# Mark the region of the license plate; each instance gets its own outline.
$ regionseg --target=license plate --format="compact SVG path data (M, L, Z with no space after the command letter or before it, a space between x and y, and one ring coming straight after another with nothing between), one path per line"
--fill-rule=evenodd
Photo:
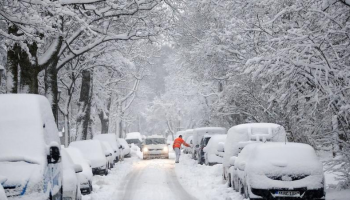
M295 197L300 196L300 192L298 191L276 191L275 195L277 196L290 197Z

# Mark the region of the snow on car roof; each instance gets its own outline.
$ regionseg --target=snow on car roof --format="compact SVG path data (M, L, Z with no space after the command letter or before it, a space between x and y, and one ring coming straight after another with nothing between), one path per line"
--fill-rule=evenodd
M72 147L74 147L80 150L84 157L85 158L89 160L90 160L92 168L93 167L99 167L104 165L106 160L105 155L105 153L102 147L102 145L100 141L90 140L85 140L83 141L75 141L71 143L70 142L69 148Z
M142 141L142 138L140 133L138 132L131 132L126 134L126 138L124 139L140 139L138 140Z
M234 126L228 130L227 137L225 144L224 160L223 163L225 166L229 166L229 160L231 156L237 156L241 149L245 146L244 142L253 141L265 141L282 142L286 141L286 134L285 129L281 125L270 123L249 123L245 124L242 124Z
M116 135L112 133L113 134L103 134L95 135L93 138L93 140L97 140L101 141L108 142L113 149L113 150L117 150L118 149L117 144Z
M42 164L46 162L46 146L50 144L53 141L59 142L58 132L52 112L51 107L46 97L40 95L26 94L4 94L0 96L0 151L0 159L5 160L26 160L30 162L38 163Z
M149 136L145 139L150 138L164 138L165 140L165 137L161 135L153 135Z
M194 129L194 132L201 134L206 134L219 133L226 134L226 129L222 127L200 127L202 128L198 128Z

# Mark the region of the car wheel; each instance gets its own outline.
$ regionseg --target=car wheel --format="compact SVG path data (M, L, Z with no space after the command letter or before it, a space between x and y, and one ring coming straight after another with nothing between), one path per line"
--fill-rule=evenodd
M108 171L107 166L104 172L104 175L107 176L108 175Z

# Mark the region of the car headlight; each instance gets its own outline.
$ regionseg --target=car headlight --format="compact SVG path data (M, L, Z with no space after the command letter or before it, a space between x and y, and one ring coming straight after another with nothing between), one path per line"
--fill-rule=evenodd
M163 150L163 151L167 152L168 151L168 147L164 147Z
M144 147L143 150L143 152L148 152L148 148L146 147Z

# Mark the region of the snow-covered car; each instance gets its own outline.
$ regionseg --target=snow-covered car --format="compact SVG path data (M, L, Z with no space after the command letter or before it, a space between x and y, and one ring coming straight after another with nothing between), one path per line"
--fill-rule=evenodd
M193 136L194 129L189 129L185 130L185 131L183 135L183 138L186 142L187 140L190 136L194 137Z
M70 143L69 148L72 147L79 149L85 159L89 160L92 170L93 175L107 175L108 173L108 162L107 157L100 141L92 140L86 140L82 141L75 141Z
M203 149L207 144L210 139L210 137L214 135L220 134L222 135L227 133L227 131L225 128L221 127L201 127L203 128L198 128L194 129L194 133L192 141L193 141L193 145L192 146L193 150L192 155L193 159L197 160L199 164L203 164L204 162L204 154Z
M16 196L20 198L33 199L42 199L56 198L60 199L62 196L62 177L61 146L57 128L49 101L44 96L25 94L1 94L0 98L0 176L5 176L8 180L2 184L4 188L7 196Z
M264 142L268 141L273 142L285 142L287 141L286 137L286 133L284 127L280 125L271 123L248 123L246 124L242 124L234 126L228 130L227 136L224 147L223 152L223 171L222 176L224 180L227 180L229 186L233 185L232 184L232 180L236 177L234 177L234 167L230 163L230 159L233 155L237 157L239 153L245 146L251 142Z
M130 132L132 133L127 133L126 136L125 141L126 139L126 141L129 145L130 148L132 143L133 144L139 147L141 151L142 147L142 137L140 133L138 132Z
M121 138L117 138L117 142L118 141L121 146L122 144L122 151L123 157L131 157L131 153L129 145L126 141L125 139Z
M216 164L220 164L223 162L223 158L221 154L220 156L219 153L217 150L218 147L220 143L224 143L226 140L227 135L213 135L210 139L208 143L204 149L203 148L204 154L204 163L211 166Z
M185 145L183 152L186 154L192 154L192 147L186 147ZM191 144L193 144L192 140L193 136L192 135L186 138L188 139L185 140L187 144L193 145Z
M108 142L110 146L111 146L113 150L113 154L114 162L118 162L121 157L121 148L118 142L117 142L115 134L111 133L113 134L105 134L95 135L93 138L93 140L97 140L101 141Z
M168 159L169 157L169 150L167 145L166 140L163 136L150 136L145 139L145 140L142 151L143 155L143 159L158 158L164 158Z
M80 190L82 194L90 194L92 191L93 190L92 185L92 176L93 176L91 167L90 166L89 161L83 157L83 156L79 149L72 147L68 147L70 148L66 148L65 150L69 155L72 159L73 163L76 165L80 165L82 168L82 172L77 174L78 176L79 181L80 185Z
M4 189L2 185L7 179L5 177L1 177L0 175L0 200L7 200L7 197Z
M235 161L235 165L237 166L239 191L243 194L245 198L256 199L278 199L282 198L313 199L321 199L325 197L324 178L323 167L314 150L310 145L298 143L284 143L265 143L257 145L249 145L245 147ZM244 152L248 146L253 146L248 150L251 152L244 156L245 152ZM241 155L246 159L240 159Z
M80 200L81 198L80 183L78 178L77 173L81 173L83 170L81 165L74 164L71 158L64 148L61 151L62 158L63 174L63 200Z
M114 159L115 157L113 155L113 150L111 146L108 142L100 141L102 145L104 151L107 159L108 161L108 168L110 169L114 167Z

